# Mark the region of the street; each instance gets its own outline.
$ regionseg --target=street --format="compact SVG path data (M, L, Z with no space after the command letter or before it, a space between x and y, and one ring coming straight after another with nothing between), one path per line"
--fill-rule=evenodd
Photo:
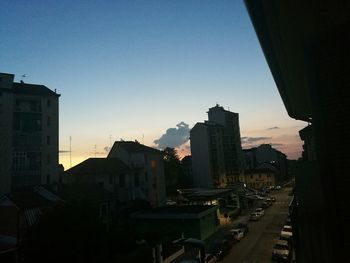
M291 188L282 188L281 190L273 192L269 195L276 197L276 202L271 206L265 210L265 214L258 222L249 222L249 233L238 243L234 245L229 255L226 256L223 261L225 263L234 263L238 262L251 263L260 263L271 262L272 247L279 237L279 234L283 226L288 213L288 206L292 197L287 195ZM234 222L248 219L250 215L242 215Z

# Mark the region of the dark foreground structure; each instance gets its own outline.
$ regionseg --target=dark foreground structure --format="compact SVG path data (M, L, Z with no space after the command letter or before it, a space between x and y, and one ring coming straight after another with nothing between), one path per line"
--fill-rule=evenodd
M350 229L348 225L350 218L348 213L350 206L348 192L350 178L348 174L349 152L349 122L350 102L348 93L350 84L350 5L349 1L313 1L245 0L247 8L266 58L285 106L290 117L307 122L311 125L299 132L304 144L304 151L302 160L296 165L296 174L295 197L290 209L294 229L293 234L295 240L297 262L343 262L343 259L348 258Z

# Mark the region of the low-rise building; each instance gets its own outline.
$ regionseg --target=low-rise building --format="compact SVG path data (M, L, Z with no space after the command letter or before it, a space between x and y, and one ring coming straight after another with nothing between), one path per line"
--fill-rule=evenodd
M220 224L224 224L228 222L232 218L236 217L240 212L241 205L239 197L237 193L234 189L226 188L194 188L190 189L183 189L179 190L181 196L182 202L191 205L218 205L217 216Z
M243 182L250 188L260 189L265 187L274 186L275 184L275 171L271 169L263 168L258 169L246 170L244 175L241 175L240 180Z
M67 170L62 177L62 183L67 184L96 184L109 191L114 192L119 203L125 204L132 200L139 199L143 199L148 201L154 206L160 206L165 204L166 197L165 196L164 171L163 162L161 152L153 148L141 144L137 142L123 141L117 141L113 146L107 158L90 158Z
M136 184L144 178L146 192L145 195L151 204L155 206L160 206L165 204L166 198L166 194L164 172L164 166L162 152L158 150L135 141L116 141L108 154L107 159L112 158L118 158L132 170L133 176Z
M186 237L197 238L203 240L210 236L217 230L218 224L217 214L218 206L212 205L175 205L173 206L165 206L156 208L150 211L135 213L137 214L132 215L132 219L134 219L135 225L141 235L147 236L154 235L168 237L174 237L183 235Z
M22 239L26 237L27 233L29 227L36 223L42 214L55 208L56 207L64 204L64 200L58 196L41 186L37 186L20 192L14 192L4 195L0 199L0 243L15 244L19 245Z

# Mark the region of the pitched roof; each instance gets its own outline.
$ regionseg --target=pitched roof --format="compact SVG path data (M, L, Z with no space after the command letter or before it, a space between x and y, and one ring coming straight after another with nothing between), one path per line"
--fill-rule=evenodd
M64 172L68 175L75 174L107 174L121 172L127 172L129 169L120 159L116 158L90 158L86 160L71 168Z
M43 85L32 84L22 83L18 83L14 82L13 85L13 93L19 94L32 95L50 96L59 97L60 95Z
M88 183L84 184L60 184L53 186L48 186L53 192L68 202L71 201L79 201L85 200L95 202L110 200L114 199L114 193L111 192L96 184L91 184Z
M129 153L156 153L160 154L161 152L155 148L149 147L138 142L130 141L118 141L114 142L113 146L108 156L109 159L110 154L113 153L113 152L116 147L120 147L122 148Z
M35 187L33 188L28 190L6 194L6 197L10 199L16 206L22 209L37 208L42 207L51 206L55 204L63 202L64 201L51 193L50 198L47 197L47 193L43 194L42 193L41 189ZM52 198L54 196L57 198Z

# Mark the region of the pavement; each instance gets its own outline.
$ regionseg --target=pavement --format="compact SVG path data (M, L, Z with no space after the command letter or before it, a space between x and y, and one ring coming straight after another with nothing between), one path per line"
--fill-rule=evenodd
M292 197L288 195L290 188L283 188L280 190L271 192L270 195L276 197L276 202L271 206L265 210L265 214L259 221L253 222L249 221L249 232L241 241L235 244L231 250L230 254L226 256L222 262L225 263L263 263L272 262L271 260L272 250L273 246L279 238L280 233L288 214L288 206ZM228 225L236 224L240 222L248 222L250 211L246 210L244 213ZM216 239L221 235L223 227L216 233L206 241L208 247L212 241Z

